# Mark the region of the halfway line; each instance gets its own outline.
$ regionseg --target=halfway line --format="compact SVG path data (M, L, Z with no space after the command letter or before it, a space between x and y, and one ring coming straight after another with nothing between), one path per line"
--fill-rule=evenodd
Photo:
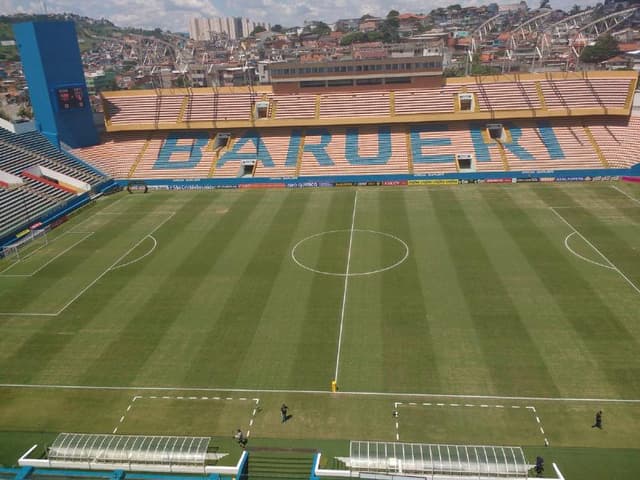
M345 274L343 294L340 321L338 342L337 347L336 364L334 378L333 380L337 383L338 381L339 367L343 329L345 309L347 296L349 276L353 234L354 229L357 201L357 195L358 191L356 190L355 192L350 233L346 269Z

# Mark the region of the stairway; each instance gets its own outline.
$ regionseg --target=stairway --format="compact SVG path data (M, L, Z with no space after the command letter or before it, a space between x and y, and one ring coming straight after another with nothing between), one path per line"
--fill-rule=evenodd
M285 449L252 449L249 451L248 468L248 480L255 480L280 479L285 480L308 480L313 467L313 463L314 453L307 450L298 451Z

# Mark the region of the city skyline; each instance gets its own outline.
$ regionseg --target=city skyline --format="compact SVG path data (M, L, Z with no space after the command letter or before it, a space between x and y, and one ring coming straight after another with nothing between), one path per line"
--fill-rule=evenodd
M256 22L264 22L289 26L303 25L305 20L319 20L332 23L341 18L350 18L359 17L365 14L384 15L392 9L402 12L427 13L436 8L458 3L463 7L484 5L495 2L475 0L443 3L435 1L401 0L391 3L380 0L327 0L323 2L315 2L311 0L298 0L283 2L275 0L96 0L87 0L80 3L74 0L0 0L0 13L5 15L17 13L44 13L45 9L49 13L74 13L93 18L105 18L122 27L159 28L176 32L188 32L189 20L194 17L214 17L219 16L246 17ZM585 7L597 3L583 0L551 0L551 8L568 10L574 5ZM540 1L529 1L529 8L537 8ZM507 4L518 3L512 0L501 0L494 3Z

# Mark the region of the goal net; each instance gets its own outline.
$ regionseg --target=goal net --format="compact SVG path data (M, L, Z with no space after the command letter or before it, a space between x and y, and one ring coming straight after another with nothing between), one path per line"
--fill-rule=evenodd
M2 256L11 260L18 261L27 257L48 244L47 229L37 229L35 230L28 231L30 232L12 244L2 248Z

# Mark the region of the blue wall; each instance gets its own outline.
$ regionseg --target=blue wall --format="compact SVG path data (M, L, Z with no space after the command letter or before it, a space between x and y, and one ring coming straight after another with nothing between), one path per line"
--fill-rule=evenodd
M27 22L15 24L13 28L29 90L38 129L57 146L63 142L74 148L95 145L98 141L98 135L93 123L91 108L87 91L74 22ZM78 87L83 89L84 107L68 110L61 110L58 104L57 89L66 87Z

